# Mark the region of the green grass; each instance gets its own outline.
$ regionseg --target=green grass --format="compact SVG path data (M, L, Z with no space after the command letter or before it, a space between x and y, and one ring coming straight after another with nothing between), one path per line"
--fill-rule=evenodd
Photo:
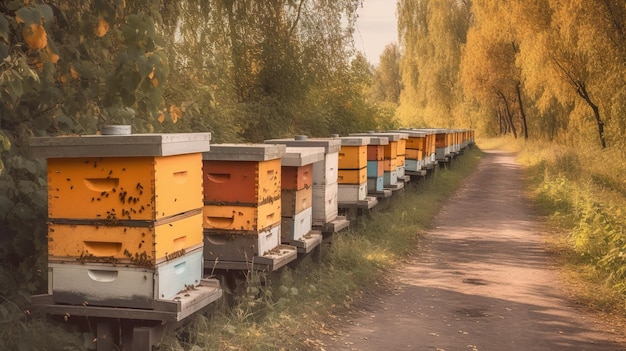
M433 177L409 185L390 199L387 203L382 202L368 215L352 220L350 228L335 234L330 245L325 245L316 259L309 257L298 265L270 275L249 273L244 291L228 304L223 301L212 305L209 312L191 317L188 326L169 332L163 338L160 350L168 351L191 350L307 350L323 348L323 340L335 334L338 319L364 295L383 288L391 273L418 245L419 237L425 232L444 201L448 199L478 164L481 152L475 147L458 158L446 169L437 169ZM27 321L18 307L6 301L0 304L4 317L0 319L0 349L17 350L95 350L94 335L88 330L71 330L62 322L52 322L39 315Z
M464 178L474 170L480 158L481 152L474 148L452 162L452 166L447 169L437 169L435 176L415 184L411 184L403 191L394 195L388 204L381 203L369 216L353 220L349 229L335 234L330 247L324 247L318 262L305 262L294 268L283 269L279 275L250 277L246 295L238 297L233 308L220 307L208 314L195 317L191 325L175 334L168 334L163 343L162 350L297 350L321 349L324 335L334 334L333 322L346 308L350 308L364 293L379 289L393 269L402 263L402 259L415 250L419 238L427 228L445 200L458 188Z

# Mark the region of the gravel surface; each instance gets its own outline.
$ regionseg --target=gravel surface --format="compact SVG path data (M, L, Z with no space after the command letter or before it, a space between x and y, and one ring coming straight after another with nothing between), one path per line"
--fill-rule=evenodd
M624 346L617 343L618 337L590 314L584 312L568 299L553 266L553 259L545 250L545 237L523 193L522 174L513 154L495 150L486 152L476 172L467 179L462 189L449 200L437 217L433 227L422 239L414 257L406 262L392 281L391 292L371 297L363 310L345 320L337 336L325 343L324 350L429 350L448 351L469 350L492 351L515 350L547 351L584 350L591 351L626 350Z

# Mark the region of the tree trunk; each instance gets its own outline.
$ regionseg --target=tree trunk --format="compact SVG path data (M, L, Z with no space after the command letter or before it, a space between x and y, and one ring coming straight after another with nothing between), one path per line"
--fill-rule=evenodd
M520 84L521 83L517 82L516 87L517 94L519 106L520 114L522 119L523 125L524 136L525 140L528 140L528 136L527 121L525 113L523 106L521 95Z
M496 93L500 98L503 101L505 109L504 113L505 113L506 120L510 128L513 133L515 139L517 139L517 131L513 123L512 114L511 110L510 109L509 103L505 95L499 90L494 88L494 89Z
M593 112L595 120L597 124L598 132L601 144L601 146L603 149L607 147L604 132L604 123L601 118L598 106L592 102L585 85L584 82L580 81L576 82L577 88L577 92L586 102L591 108Z

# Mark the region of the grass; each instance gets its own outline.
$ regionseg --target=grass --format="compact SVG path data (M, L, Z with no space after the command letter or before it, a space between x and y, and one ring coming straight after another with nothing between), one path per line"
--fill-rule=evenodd
M353 220L349 230L334 234L331 247L324 247L318 262L304 262L296 267L284 269L279 275L249 277L247 293L238 297L232 309L222 305L206 315L196 316L190 325L174 334L167 335L161 346L162 350L300 350L323 349L325 339L334 336L335 325L344 311L350 308L365 294L379 289L391 271L401 263L404 257L415 250L419 238L428 227L441 205L460 185L463 179L474 170L482 153L476 148L455 159L449 169L438 169L434 177L410 185L403 191L394 195L388 204L381 203L367 216Z
M586 146L569 147L553 143L497 138L478 142L482 148L499 148L518 152L518 160L526 169L528 191L537 208L546 219L547 231L551 233L549 244L552 250L560 255L562 273L569 283L570 293L578 303L596 311L608 313L619 318L626 315L626 222L624 210L626 206L626 181L623 176L626 171L626 158L622 150L616 147L604 149Z

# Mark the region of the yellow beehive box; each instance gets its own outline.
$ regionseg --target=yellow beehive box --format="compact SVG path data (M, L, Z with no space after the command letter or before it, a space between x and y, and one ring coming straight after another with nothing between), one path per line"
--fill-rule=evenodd
M338 184L361 184L367 182L367 166L357 170L344 170L340 169L338 176Z
M361 145L359 146L342 146L339 152L339 158L338 165L339 169L360 169L367 165L367 145Z
M312 187L296 190L283 190L281 199L282 205L281 212L282 210L281 216L286 217L292 217L297 214L303 211L312 206Z
M394 171L394 173L397 169L397 159L387 159L383 161L379 161L383 163L383 168L385 172Z
M243 206L231 205L205 204L203 211L203 228L209 230L226 230L250 232L250 234L258 233L280 222L281 220L281 200L257 206Z
M393 159L397 158L398 152L398 142L396 141L390 141L389 144L384 147L384 153L385 159Z
M398 155L397 158L397 167L403 167L405 164L405 156L403 155Z
M48 218L130 220L156 220L185 212L202 207L202 159L201 152L170 156L124 157L96 157L52 158L48 160L47 170L48 178Z
M147 226L127 225L108 225L61 223L50 223L48 227L48 253L50 261L59 261L102 262L131 264L152 267L156 264L182 255L191 249L201 246L203 242L202 214L199 210L195 214L171 221L156 222L152 225Z
M397 151L397 155L404 155L406 152L406 145L407 139L405 138L400 138L402 139L398 140Z

